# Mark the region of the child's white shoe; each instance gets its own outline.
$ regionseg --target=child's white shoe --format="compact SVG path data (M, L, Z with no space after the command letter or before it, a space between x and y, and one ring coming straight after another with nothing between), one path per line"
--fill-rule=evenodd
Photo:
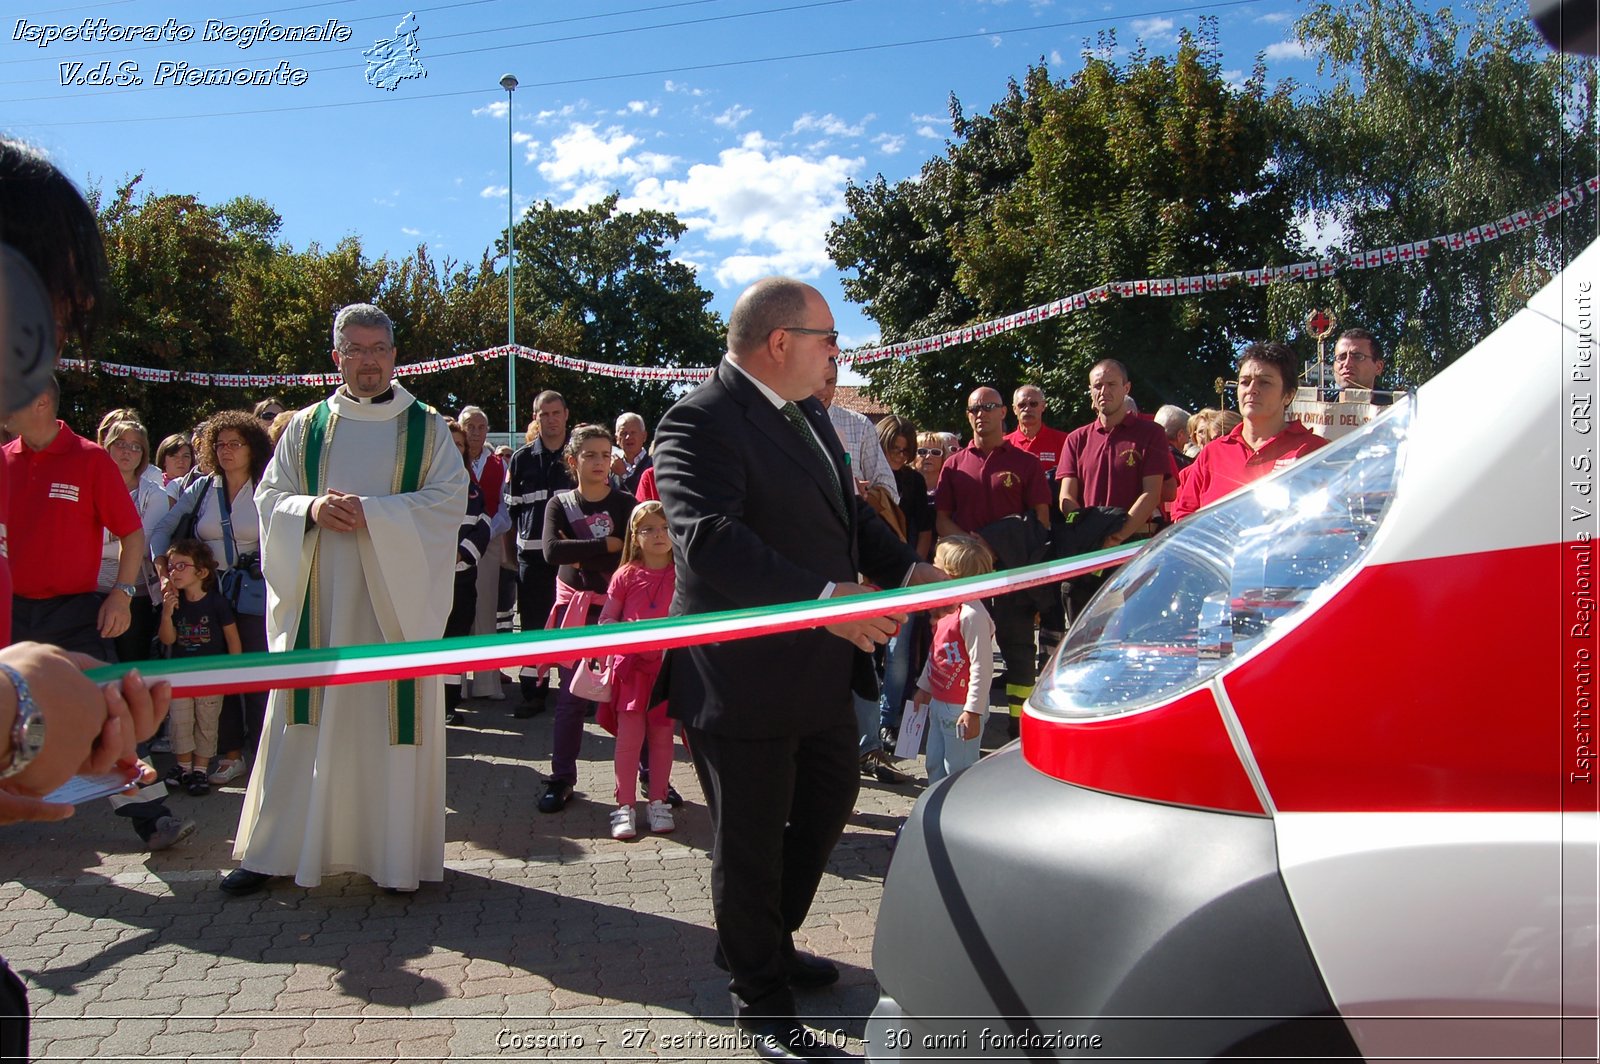
M654 833L669 833L675 830L675 822L672 810L668 802L664 801L649 801L647 808L647 813L650 830Z
M636 827L635 810L632 804L617 807L610 815L611 835L613 839L620 840L633 839L637 832Z

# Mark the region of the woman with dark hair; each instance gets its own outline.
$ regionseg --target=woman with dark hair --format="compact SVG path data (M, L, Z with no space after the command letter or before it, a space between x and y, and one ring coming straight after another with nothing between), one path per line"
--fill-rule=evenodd
M1238 408L1243 420L1237 427L1205 444L1189 467L1170 510L1175 522L1246 484L1261 478L1326 445L1327 441L1313 433L1300 422L1288 420L1288 411L1298 389L1300 361L1292 349L1280 341L1249 344L1240 355L1237 389Z
M180 521L188 514L195 514L192 536L206 543L217 560L219 576L235 566L259 573L260 523L254 500L255 490L273 450L264 423L249 411L221 411L206 422L198 442L201 464L213 473L190 484L151 536L151 550L164 577L164 557ZM265 691L229 696L219 722L218 749L225 751L208 780L217 787L238 779L248 770L246 751L253 751L259 739L267 698ZM266 620L263 612L234 610L244 653L267 651Z
M163 487L168 486L186 476L194 466L194 449L188 437L181 433L174 433L161 441L156 450L153 463L162 476Z

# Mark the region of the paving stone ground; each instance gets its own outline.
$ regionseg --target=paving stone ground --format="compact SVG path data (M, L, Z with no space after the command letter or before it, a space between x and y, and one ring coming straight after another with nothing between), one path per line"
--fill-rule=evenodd
M673 779L686 799L674 834L610 840L611 738L588 723L577 797L557 816L533 811L550 748L550 714L516 721L507 702L469 701L469 728L449 728L446 877L408 897L386 895L363 876L335 875L310 891L285 882L248 898L229 898L216 888L230 855L244 788L232 785L200 798L173 796L170 805L200 825L190 840L159 854L144 853L127 822L95 802L64 823L14 826L0 836L0 949L28 985L33 1015L32 1050L37 1061L236 1060L370 1061L754 1059L735 1045L725 978L712 964L709 829L701 792L680 746ZM873 930L894 832L921 789L862 780L861 796L797 943L840 964L839 985L800 997L802 1011L854 1053L878 993L871 965ZM920 760L904 766L925 776Z

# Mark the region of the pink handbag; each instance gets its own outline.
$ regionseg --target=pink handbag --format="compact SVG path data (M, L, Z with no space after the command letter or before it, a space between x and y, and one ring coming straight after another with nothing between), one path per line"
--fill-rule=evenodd
M608 703L612 698L612 688L613 670L609 659L604 661L592 658L582 658L572 673L568 690L576 697L598 703Z

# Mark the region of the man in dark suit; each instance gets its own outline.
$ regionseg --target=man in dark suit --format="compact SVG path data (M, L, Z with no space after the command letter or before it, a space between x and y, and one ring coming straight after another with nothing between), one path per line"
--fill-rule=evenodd
M714 823L713 896L719 943L715 962L729 971L737 1018L758 1056L784 1061L841 1055L796 1019L793 989L825 986L839 977L833 963L795 951L791 934L801 925L857 795L857 729L850 698L852 687L871 689L870 650L890 637L902 617L882 617L810 630L669 651L664 671L671 715L682 721ZM817 290L787 278L766 278L742 293L730 317L727 354L714 375L666 413L657 431L657 482L673 539L677 577L673 616L859 594L858 572L887 587L939 579L856 495L838 438L814 392L820 387L838 343L832 313Z

